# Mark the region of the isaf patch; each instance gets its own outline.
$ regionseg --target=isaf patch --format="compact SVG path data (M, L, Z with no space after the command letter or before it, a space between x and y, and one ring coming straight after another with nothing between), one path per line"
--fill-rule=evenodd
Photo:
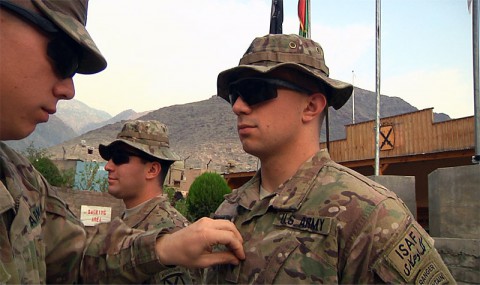
M432 247L427 241L426 237L423 236L416 227L412 223L406 231L404 236L400 238L393 248L389 251L387 258L389 261L403 278L409 283L417 274L422 267L421 264L427 260L427 255Z
M288 212L288 213L283 212L278 214L275 219L274 225L279 226L283 226L292 228L311 232L319 234L327 235L330 231L332 221L331 217L312 216L306 215L301 215L293 213Z

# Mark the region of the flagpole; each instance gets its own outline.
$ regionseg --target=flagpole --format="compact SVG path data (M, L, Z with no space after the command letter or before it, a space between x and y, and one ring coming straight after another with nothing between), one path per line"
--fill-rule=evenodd
M478 17L478 0L472 0L472 33L473 55L473 67L474 99L474 105L475 127L475 154L472 158L472 162L476 164L480 164L480 111L479 76L479 53L478 32L479 28Z
M310 0L307 0L306 4L307 12L306 11L307 19L307 26L308 28L306 37L309 38L311 38L311 21L310 4Z
M352 124L355 124L355 92L354 81L355 77L354 70L352 70L352 84L353 88L352 93Z
M376 116L375 139L375 171L374 175L377 176L379 175L379 142L380 120L380 71L381 63L380 65L381 57L381 0L376 0Z

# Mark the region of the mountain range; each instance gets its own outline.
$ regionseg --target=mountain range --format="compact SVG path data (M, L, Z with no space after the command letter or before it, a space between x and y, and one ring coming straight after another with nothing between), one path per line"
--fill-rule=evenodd
M210 98L202 101L165 107L149 112L138 113L132 110L127 110L113 117L104 111L94 109L77 100L63 101L59 104L57 114L50 119L48 123L38 126L34 133L25 139L18 141L6 143L20 151L33 142L35 147L46 148L53 159L101 160L98 151L98 144L107 144L114 139L126 120L137 119L148 120L152 119L160 121L168 125L171 148L183 158L182 164L189 168L208 168L220 171L246 171L258 169L258 162L256 158L245 153L238 139L236 128L236 118L227 102L215 95ZM353 99L351 98L339 111L329 107L329 132L331 141L345 138L345 125L352 124ZM376 109L376 96L374 92L355 87L354 95L355 99L355 122L359 123L375 119ZM417 108L400 98L382 95L380 99L380 117L387 117L417 111ZM434 121L438 122L451 119L448 115L441 113L434 113ZM325 126L321 131L321 139L325 142Z

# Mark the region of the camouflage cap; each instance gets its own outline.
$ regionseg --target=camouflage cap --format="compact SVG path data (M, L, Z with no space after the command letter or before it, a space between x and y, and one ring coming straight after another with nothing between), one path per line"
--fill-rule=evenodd
M136 120L134 121L130 121L125 123L121 131L117 136L116 140L106 146L101 144L99 146L99 152L103 159L110 157L109 153L112 146L122 142L151 156L161 160L173 161L182 160L179 156L169 149L168 129L166 125L154 120L149 120L145 121L141 120Z
M353 91L353 85L329 78L329 70L325 63L323 50L321 46L312 40L297 35L275 34L270 34L263 37L259 37L255 38L241 59L238 66L224 71L219 74L217 80L217 95L228 101L229 87L230 83L242 77L242 73L246 71L253 71L264 74L280 68L294 69L309 75L318 80L318 82L324 88L329 105L337 109L341 108L349 99Z
M39 14L41 12L61 30L81 47L82 51L82 56L80 60L77 72L83 74L91 74L99 72L106 68L107 62L95 44L93 40L85 28L87 19L88 0L8 0L13 4L21 7L33 13Z

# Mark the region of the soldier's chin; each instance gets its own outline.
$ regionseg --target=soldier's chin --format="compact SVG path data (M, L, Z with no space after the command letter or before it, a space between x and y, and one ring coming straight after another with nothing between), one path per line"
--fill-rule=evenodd
M6 140L4 141L13 140L19 140L23 139L27 137L32 133L33 133L36 127L36 125L31 126L33 127L16 128L14 131L0 134L0 140Z

